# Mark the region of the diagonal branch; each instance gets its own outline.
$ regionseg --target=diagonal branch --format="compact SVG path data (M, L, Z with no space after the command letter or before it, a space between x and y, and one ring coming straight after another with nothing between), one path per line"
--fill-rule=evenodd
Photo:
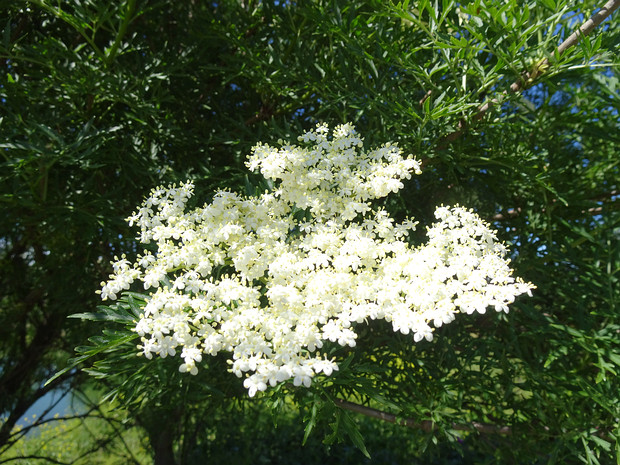
M567 50L575 45L584 37L588 35L620 6L620 0L609 0L605 5L588 20L576 31L571 34L563 43L558 46L556 54L559 57ZM550 64L549 58L546 58L537 64L531 72L525 76L526 80L526 84L546 71ZM513 92L517 92L522 89L523 81L512 83L510 90Z
M617 9L620 7L620 0L610 0L589 19L584 23L563 42L558 47L554 55L559 57L570 48L574 46L584 37L588 35ZM527 89L533 85L535 80L546 72L549 68L551 63L549 59L546 58L538 62L530 71L524 72L519 80L515 81L510 87L510 93L517 93ZM462 135L466 128L466 124L463 120L459 122L458 129L442 138L437 145L437 149L441 150L446 148L449 143L457 139ZM497 98L493 98L479 106L477 112L473 118L474 122L480 120L492 107L501 101ZM508 95L508 91L504 91L503 96Z
M413 419L399 419L396 415L387 413L373 408L364 406L340 399L336 399L336 404L344 409L377 419L409 427L415 429L420 429L426 432L433 432L436 428L435 423L429 420L417 421ZM513 433L509 426L501 426L485 423L473 422L469 424L452 424L451 429L459 431L476 431L486 434L494 434L509 435Z
M426 432L436 431L437 427L433 421L429 420L417 421L411 418L399 418L395 415L373 408L361 405L341 399L335 399L335 403L341 408L373 418L408 427L414 429L419 429ZM467 424L462 424L452 423L450 429L458 431L474 431L485 434L512 435L512 427L478 422L472 422ZM594 435L607 441L612 442L613 438L609 433L607 428L596 428ZM541 426L547 432L551 431L548 426Z
M27 460L30 459L39 461L42 460L53 464L64 465L70 465L66 462L63 462L47 456L31 455L25 456L19 456L1 460L0 463L1 464L17 461Z

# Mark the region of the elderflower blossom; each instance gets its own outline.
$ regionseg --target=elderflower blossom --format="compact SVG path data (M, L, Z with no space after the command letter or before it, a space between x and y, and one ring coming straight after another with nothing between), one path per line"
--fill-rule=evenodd
M453 321L458 313L484 313L488 307L505 312L518 294L529 293L534 286L512 277L504 246L497 242L495 234L474 212L460 207L438 207L435 214L438 221L428 229L428 243L420 247L410 247L406 237L417 225L409 219L398 225L384 210L372 206L371 201L402 189L403 181L420 172L420 162L403 154L396 144L386 144L372 151L363 151L363 141L350 123L336 127L331 134L325 124L299 137L300 145L287 145L277 148L262 143L254 147L246 165L274 182L274 190L252 198L225 191L217 192L211 203L186 212L186 205L193 193L193 183L157 189L127 221L140 227L140 242L156 244L157 254L146 251L132 265L124 256L114 262L114 274L102 285L101 298L111 300L137 280L151 294L134 329L142 339L139 348L146 358L181 355L180 371L195 374L204 354L229 353L230 371L243 380L250 396L282 382L291 381L296 386L309 386L315 374L331 375L339 366L320 353L326 341L352 347L356 346L356 325L379 318L391 323L394 331L409 334L415 342L433 339L434 329Z

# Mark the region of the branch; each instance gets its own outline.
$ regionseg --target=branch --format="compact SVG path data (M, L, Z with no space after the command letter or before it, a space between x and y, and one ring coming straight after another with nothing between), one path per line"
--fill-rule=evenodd
M125 14L112 46L108 53L105 57L105 61L108 66L110 66L117 53L120 46L121 42L125 35L129 24L133 18L132 17L135 8L136 0L128 0L126 7Z
M335 399L335 403L344 409L370 417L393 423L415 429L420 429L426 432L431 432L437 430L435 423L430 420L416 421L410 418L402 419L398 419L396 415L387 413L380 410L364 406L340 399ZM483 434L488 434L511 435L513 429L509 426L501 426L493 424L477 422L472 422L468 424L459 424L453 423L450 428L457 431L476 431ZM594 435L612 443L613 439L606 431L597 429ZM546 426L541 427L548 433L550 429Z
M66 422L72 420L78 419L93 418L102 418L97 415L91 415L91 412L96 409L91 407L86 413L82 414L78 414L65 416L61 416L39 420L27 426L21 427L16 433L11 433L10 440L10 446L22 439L22 437L26 436L29 431L40 427L48 423L57 422ZM8 450L7 448L2 451Z
M48 392L56 388L70 378L75 374L67 372L60 376L50 383L40 388L29 396L26 393L24 398L19 398L19 395L14 393L11 395L18 397L17 405L12 408L8 416L0 426L0 452L4 452L10 448L14 441L10 440L14 435L20 433L12 433L13 428L21 416L25 414L28 409L34 402L42 397ZM6 396L6 390L2 390L2 379L0 379L0 392ZM28 357L26 360L30 360Z
M588 35L620 6L620 0L609 0L606 4L587 21L576 31L567 38L563 43L559 45L556 52L558 57L562 55L567 50L577 44L581 38ZM534 68L533 72L536 73L541 70L546 70L550 63L549 59L545 58L538 66ZM511 87L511 91L516 92L521 89L516 82ZM528 80L537 76L532 73L532 76L528 76Z
M576 31L569 36L566 40L559 45L556 51L556 56L559 57L570 48L574 46L584 37L588 35L620 6L620 0L610 0ZM525 90L533 85L535 80L546 72L549 68L551 63L549 59L545 58L537 63L529 72L524 72L519 80L515 81L510 87L510 93L516 93ZM448 144L461 136L466 128L466 123L461 119L457 130L442 138L437 145L438 150L444 149ZM500 102L499 98L494 98L489 100L480 106L473 118L474 122L480 120L492 107ZM505 90L502 95L506 96L509 93Z
M420 429L426 432L431 432L437 429L434 422L430 420L416 421L410 418L406 419L398 419L396 415L391 414L369 407L364 406L340 399L336 399L336 404L342 408L354 412L359 413L363 415L415 429ZM470 424L452 424L451 428L458 431L477 431L486 434L496 434L509 435L513 433L509 426L501 426L485 423L473 422Z
M503 221L514 218L519 216L522 210L520 207L516 207L518 208L511 208L506 211L506 213L500 213L496 214L492 217L492 221Z
M117 427L114 423L115 419L108 417L101 408L101 403L97 402L92 407L92 409L96 409L99 413L101 418L111 427L115 434L115 436L111 438L112 440L116 437L120 440L131 459L133 464L140 464L133 452L125 440L121 431ZM84 393L80 391L80 392L84 398L88 399L88 396ZM94 439L94 435L90 434L92 435Z
M28 459L40 460L44 460L54 464L65 465L70 465L66 462L59 461L50 457L34 455L28 455L26 456L20 456L7 459L0 461L0 464L8 463L14 461Z
M590 215L598 215L608 208L617 209L620 204L617 199L613 199L619 195L618 190L613 190L610 192L601 194L595 197L585 199L581 199L593 202L600 202L603 204L598 206L582 209L580 213ZM518 217L522 212L521 206L514 208L510 208L503 213L498 213L493 216L491 221L504 221ZM541 208L541 212L546 212L546 208ZM551 202L555 203L558 199L552 199Z

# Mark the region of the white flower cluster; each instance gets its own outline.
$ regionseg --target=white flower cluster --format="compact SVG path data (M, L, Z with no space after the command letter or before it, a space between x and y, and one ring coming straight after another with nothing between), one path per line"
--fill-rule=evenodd
M415 248L408 244L407 235L416 225L409 220L397 225L386 211L372 207L370 201L398 191L413 172L420 174L418 161L403 157L400 149L390 143L369 152L362 151L362 140L350 124L337 126L331 134L324 124L298 138L302 146L287 145L279 148L258 144L246 165L274 181L274 191L250 198L225 191L218 192L211 203L186 213L186 204L194 189L191 183L155 190L128 222L140 226L142 243L156 242L157 254L146 251L132 265L124 256L113 264L115 273L102 286L101 297L113 299L138 279L151 293L135 330L141 337L140 351L148 358L181 355L180 371L195 374L204 354L231 353L230 370L244 380L250 396L286 380L308 387L316 373L331 374L339 366L319 353L326 340L353 347L356 343L355 326L370 319L384 319L403 334L411 333L414 341L431 340L434 328L452 321L457 313L485 312L488 306L504 312L519 294L529 293L534 286L512 277L503 245L497 243L495 234L476 214L460 207L436 209L437 223L428 229L428 244Z

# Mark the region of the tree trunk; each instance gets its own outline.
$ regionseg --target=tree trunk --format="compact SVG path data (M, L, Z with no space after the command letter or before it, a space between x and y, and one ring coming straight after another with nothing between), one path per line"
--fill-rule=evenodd
M151 441L154 451L154 465L176 465L173 449L173 440L174 438L172 430L174 423L169 426L167 426L155 436L151 435Z

